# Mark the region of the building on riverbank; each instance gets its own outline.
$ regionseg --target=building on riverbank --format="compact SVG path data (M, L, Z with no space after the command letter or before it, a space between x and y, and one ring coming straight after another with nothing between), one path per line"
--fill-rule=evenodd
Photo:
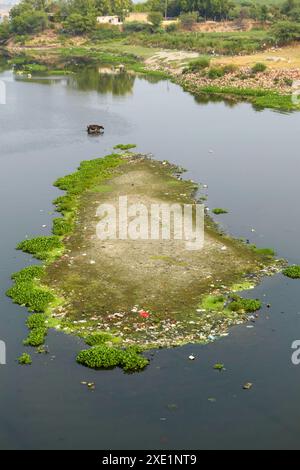
M123 23L120 17L118 16L100 16L98 17L97 18L97 23L100 24L108 24L117 26L118 25L122 25Z

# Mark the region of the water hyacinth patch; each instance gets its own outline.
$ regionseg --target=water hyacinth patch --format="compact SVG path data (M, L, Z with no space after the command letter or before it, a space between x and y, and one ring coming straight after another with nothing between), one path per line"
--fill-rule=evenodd
M115 146L114 145L114 149L117 149L125 151L128 150L136 148L136 145L134 144L119 144Z
M26 324L29 329L33 329L38 328L45 327L46 320L46 316L43 314L36 313L31 315L27 318Z
M238 296L234 296L234 298L233 302L231 302L229 306L230 310L237 312L240 312L253 313L261 309L262 305L261 301L257 299L245 299Z
M28 336L23 342L24 346L29 346L36 347L42 345L44 342L45 337L47 334L47 329L42 327L38 327L31 330Z
M147 359L140 355L137 349L133 347L125 350L115 348L104 345L98 345L80 352L77 357L77 362L88 367L95 369L110 369L118 366L127 372L134 372L142 370L147 366L149 362Z
M287 277L291 278L292 279L300 279L300 266L298 265L293 265L295 266L290 266L283 270L283 274Z
M38 237L31 239L25 240L17 245L17 249L33 255L38 259L46 260L50 258L56 251L57 255L62 253L64 247L59 237L54 235L55 236L44 236Z
M50 303L55 300L55 296L49 291L40 287L37 287L33 284L26 282L18 282L6 292L7 296L11 297L15 303L26 306L30 311L39 312L45 312Z
M21 365L31 365L32 363L32 361L31 356L27 353L23 353L18 359L18 363Z

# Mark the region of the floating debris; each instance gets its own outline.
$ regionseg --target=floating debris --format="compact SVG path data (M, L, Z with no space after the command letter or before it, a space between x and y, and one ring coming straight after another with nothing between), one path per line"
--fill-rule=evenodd
M244 390L250 390L253 386L253 384L249 382L248 382L244 384L243 387Z

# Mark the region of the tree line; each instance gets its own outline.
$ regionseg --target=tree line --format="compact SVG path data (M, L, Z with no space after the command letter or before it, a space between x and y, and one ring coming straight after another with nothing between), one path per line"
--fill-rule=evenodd
M148 32L159 31L163 17L180 17L182 27L187 30L192 29L195 23L207 20L213 20L217 21L228 20L242 21L249 18L257 21L274 23L273 31L279 43L284 43L300 37L300 0L286 0L280 4L275 3L267 5L251 0L240 0L239 2L231 0L147 0L146 2L134 5L132 0L23 0L11 9L9 20L0 23L0 41L5 41L12 35L19 35L36 34L48 28L54 28L62 33L76 35L94 33L97 29L97 16L108 15L117 15L123 20L130 11L149 12L149 20L152 24L152 29L148 27ZM134 30L133 25L131 31L139 31L138 24Z

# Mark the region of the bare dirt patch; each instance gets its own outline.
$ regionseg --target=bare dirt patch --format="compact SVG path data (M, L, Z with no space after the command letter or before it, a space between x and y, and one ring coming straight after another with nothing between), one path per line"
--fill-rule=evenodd
M194 203L195 183L181 180L172 174L169 166L146 158L129 158L116 171L112 178L95 186L82 195L75 232L65 241L67 253L47 268L47 284L66 299L66 305L53 314L60 320L59 328L82 335L92 332L108 332L116 336L124 344L138 344L146 348L154 346L168 346L191 341L206 341L209 336L224 333L229 325L242 321L244 317L236 313L204 311L199 308L202 298L208 294L219 294L229 291L232 284L263 273L265 267L261 257L245 245L218 232L208 218L206 222L205 244L203 250L187 251L184 240L99 240L95 232L98 221L97 210L100 203L118 204L119 196L127 195L129 204L140 202L149 206L154 203ZM141 316L141 310L148 314Z

